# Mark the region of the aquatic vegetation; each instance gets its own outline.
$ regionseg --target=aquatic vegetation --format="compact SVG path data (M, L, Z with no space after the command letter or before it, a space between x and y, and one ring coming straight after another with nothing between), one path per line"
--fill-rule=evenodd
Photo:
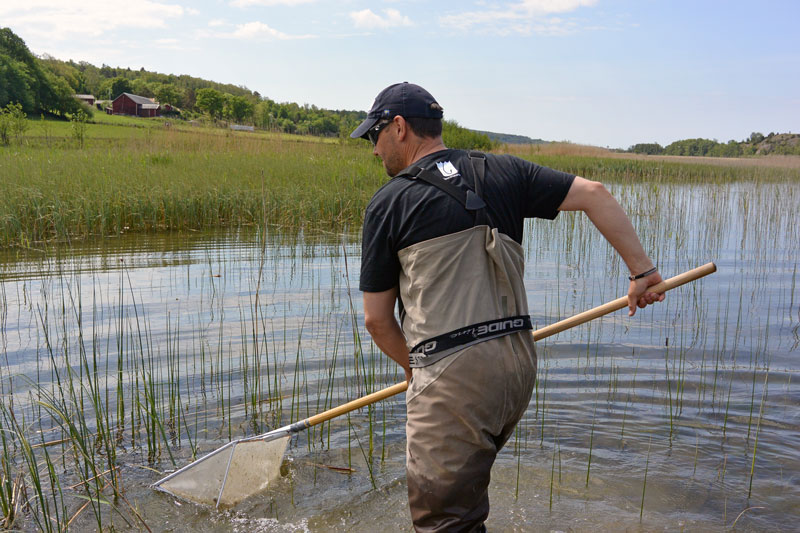
M14 168L13 190L0 201L6 248L0 252L0 519L6 527L37 529L144 527L153 519L185 520L188 512L146 488L163 473L235 437L262 433L400 381L403 373L371 344L361 322L360 295L356 294L361 208L384 178L381 166L361 147L153 129L123 141L97 139L89 128L85 149L56 149L51 162L41 160L49 152L36 145L0 153L3 181ZM665 277L716 260L719 273L671 293L664 303L630 318L614 314L539 343L539 379L529 409L494 467L492 522L508 529L567 523L588 515L600 525L675 526L688 515L695 528L729 527L728 512L752 529L779 529L789 524L798 493L789 473L798 471L797 364L800 324L796 281L800 251L800 183L793 171L616 160L567 154L541 162L605 181L622 203ZM398 397L310 429L293 440L282 483L246 510L249 515L283 520L309 519L321 529L360 519L354 530L377 524L390 531L403 521L404 403ZM527 284L534 325L538 328L622 295L627 287L624 267L583 216L565 213L555 222L530 221L526 226ZM369 515L389 498L401 511ZM309 506L319 500L330 509Z

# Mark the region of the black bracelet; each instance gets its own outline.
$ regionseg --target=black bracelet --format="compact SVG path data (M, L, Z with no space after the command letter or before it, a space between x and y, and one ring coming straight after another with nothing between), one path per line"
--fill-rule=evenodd
M643 273L636 275L630 276L627 278L631 281L634 281L643 278L652 274L656 272L657 271L657 267L653 267L653 268Z

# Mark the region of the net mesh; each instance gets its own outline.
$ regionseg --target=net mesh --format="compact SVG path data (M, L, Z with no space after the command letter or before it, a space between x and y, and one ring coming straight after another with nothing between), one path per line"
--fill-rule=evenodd
M223 507L231 507L250 496L266 489L270 482L279 477L282 459L290 437L285 437L269 441L257 440L231 443L188 467L171 478L159 484L158 488L186 500L207 505Z

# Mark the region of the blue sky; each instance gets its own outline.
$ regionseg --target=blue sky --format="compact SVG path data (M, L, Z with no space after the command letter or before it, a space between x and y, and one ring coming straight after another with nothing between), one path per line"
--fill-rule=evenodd
M63 59L189 75L245 86L275 100L312 104L333 109L368 109L378 91L393 82L410 81L425 86L445 108L445 116L471 128L610 147L625 147L638 142L667 143L689 137L742 140L754 132L800 132L800 2L794 0L753 2L738 0L517 0L513 1L327 0L27 0L23 2L1 1L0 26L8 26L24 39L33 52Z

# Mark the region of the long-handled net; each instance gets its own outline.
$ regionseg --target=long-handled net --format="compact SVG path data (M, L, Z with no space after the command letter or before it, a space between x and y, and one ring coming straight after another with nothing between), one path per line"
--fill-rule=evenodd
M231 507L250 496L259 493L280 476L280 468L287 444L293 434L351 411L395 395L407 389L407 382L402 382L290 425L285 426L264 434L235 440L183 467L153 484L154 488L188 501L216 507Z
M260 436L232 441L157 482L153 486L159 490L169 493L186 500L217 507L229 507L234 506L251 495L263 491L273 481L279 477L281 464L285 450L290 439L290 432L283 428Z
M230 507L249 497L262 491L280 475L280 468L287 444L293 434L351 411L398 394L407 389L407 382L402 382L298 422L261 435L235 440L208 454L153 484L153 487L188 501L218 507ZM622 297L533 332L534 340L539 340L628 306L626 297ZM662 282L650 288L654 292L661 293L715 272L717 267L711 262Z

